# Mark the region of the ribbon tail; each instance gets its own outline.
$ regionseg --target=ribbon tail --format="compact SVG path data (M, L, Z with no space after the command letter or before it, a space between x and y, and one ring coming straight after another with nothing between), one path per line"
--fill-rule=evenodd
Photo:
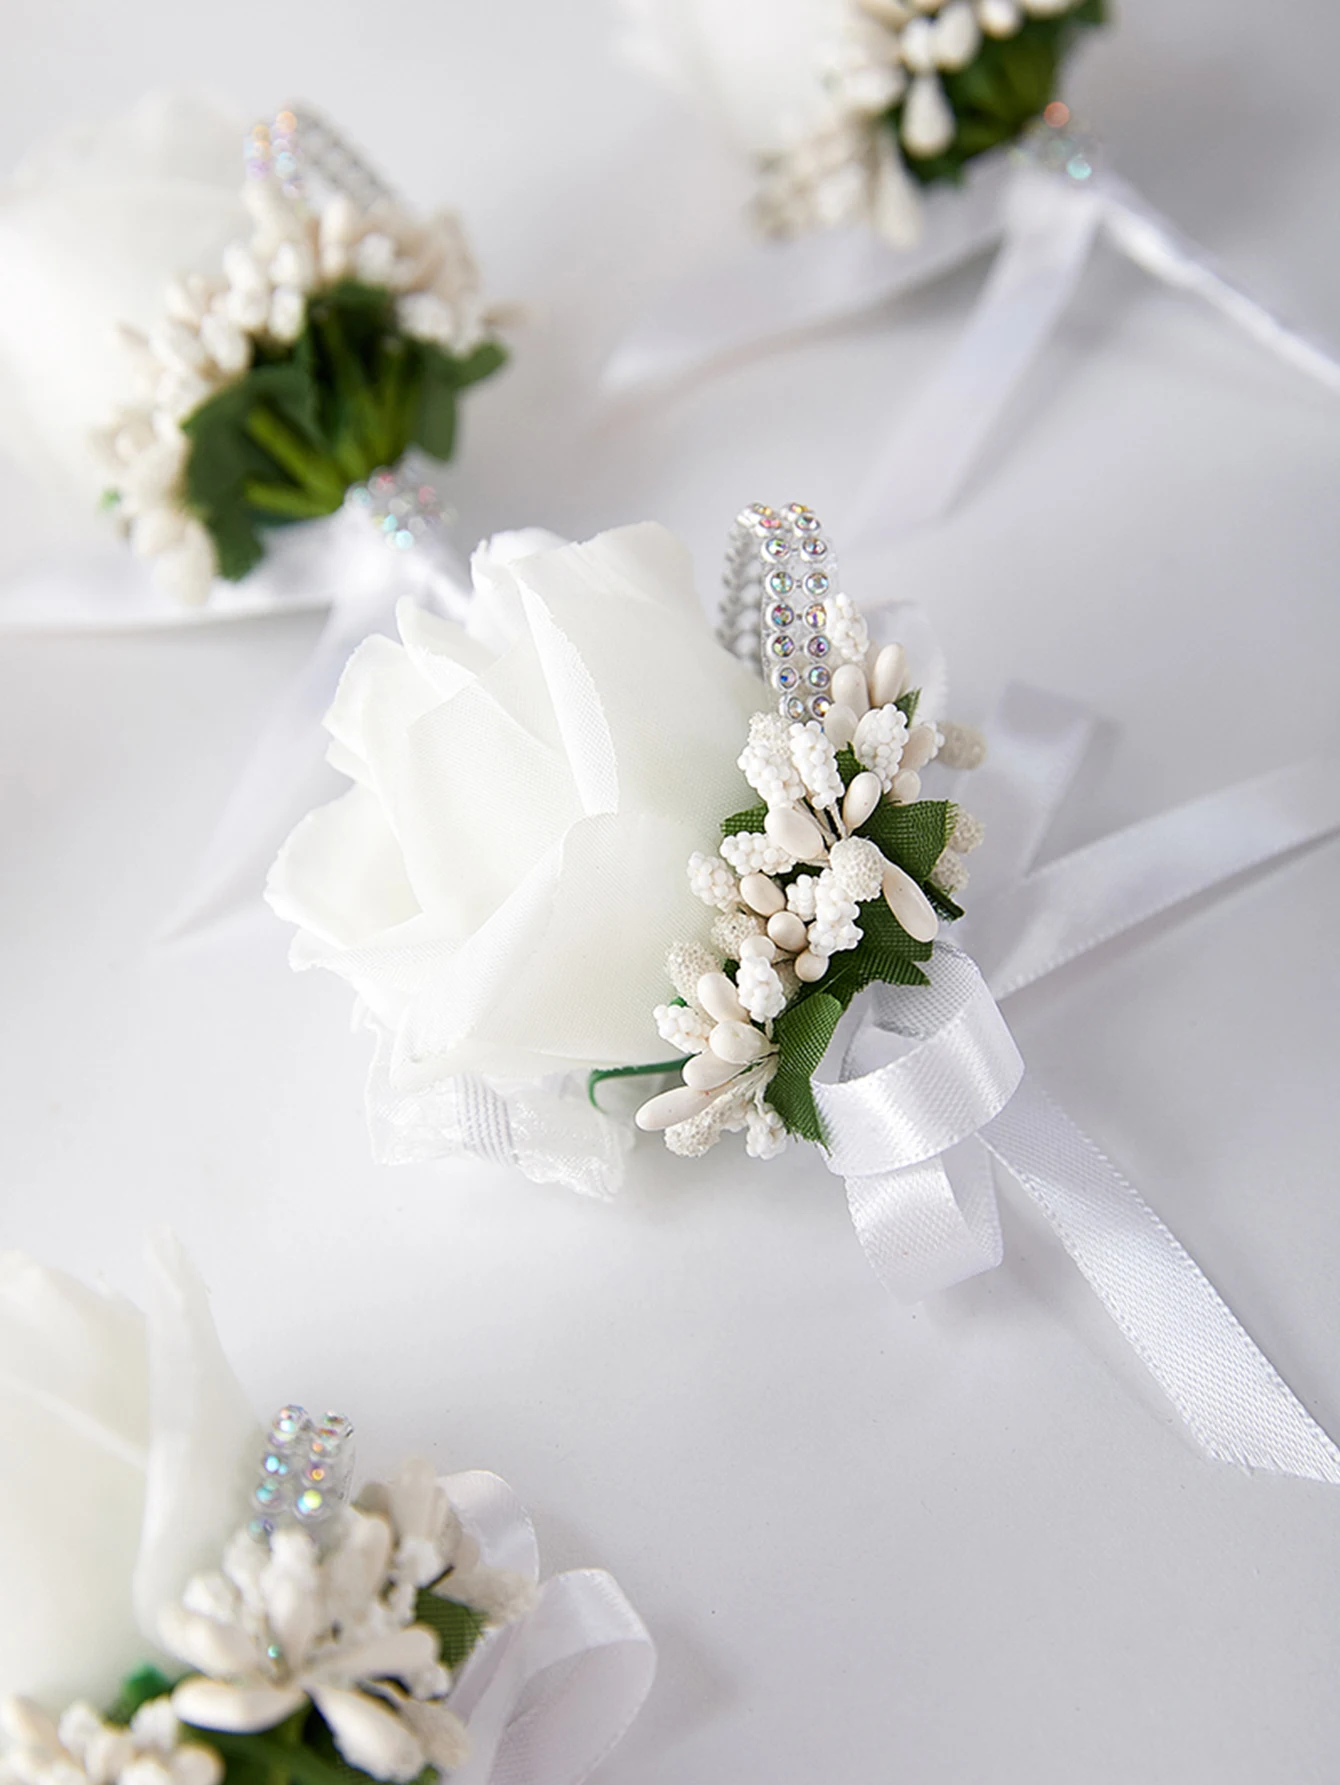
M902 416L876 459L843 524L844 537L865 549L875 549L941 518L953 506L995 426L1073 296L1089 256L1102 213L1097 194L1029 169L1017 172L1003 197L1004 240L967 324L951 350Z
M1340 394L1340 358L1282 322L1279 318L1220 274L1205 255L1122 181L1106 177L1103 182L1105 234L1133 262L1161 282L1199 297L1273 354L1333 392Z
M1323 758L1291 765L1201 797L1134 824L1050 862L999 893L965 922L969 943L995 996L1001 1000L1103 943L1172 908L1294 850L1328 839L1340 829L1340 764Z
M490 1641L466 1664L448 1702L467 1721L472 1751L463 1766L451 1772L452 1785L580 1785L621 1740L650 1691L656 1664L655 1646L640 1619L610 1575L595 1569L571 1571L544 1582L532 1612Z
M981 1141L1030 1195L1150 1373L1211 1458L1248 1467L1340 1486L1340 1452L1275 1371L1186 1251L1132 1187L1067 1116L1027 1080L1004 1110L980 1131Z
M788 241L749 241L676 282L615 347L599 378L606 397L633 396L701 371L717 362L857 315L933 281L991 245L999 233L999 192L1009 173L1004 157L993 157L973 174L965 189L938 195L926 203L923 235L912 248L894 248L865 224L815 231Z

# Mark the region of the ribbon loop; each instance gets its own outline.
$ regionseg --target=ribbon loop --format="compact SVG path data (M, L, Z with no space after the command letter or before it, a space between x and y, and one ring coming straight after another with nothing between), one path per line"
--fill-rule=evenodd
M815 1083L814 1095L828 1139L829 1169L846 1178L895 1173L937 1157L971 1136L1004 1107L1020 1081L1024 1067L1010 1032L974 963L956 947L941 943L930 965L931 987L878 986L868 997L845 1053L838 1083Z

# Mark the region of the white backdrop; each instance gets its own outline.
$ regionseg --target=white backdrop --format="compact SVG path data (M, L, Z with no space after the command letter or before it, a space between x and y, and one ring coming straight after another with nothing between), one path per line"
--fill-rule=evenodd
M145 1224L170 1220L204 1266L225 1340L260 1408L294 1397L351 1414L370 1467L427 1442L443 1467L500 1470L536 1515L547 1564L611 1567L662 1645L653 1701L602 1777L611 1785L864 1785L868 1781L1013 1785L1330 1785L1340 1769L1340 1496L1321 1486L1248 1478L1202 1460L1040 1222L1010 1201L1003 1269L909 1315L881 1294L852 1235L838 1183L802 1150L779 1168L750 1165L725 1148L696 1170L643 1147L626 1197L603 1208L478 1167L374 1168L361 1129L363 1054L338 983L287 974L282 931L263 914L187 945L155 942L264 710L310 646L316 622L296 617L182 634L0 640L3 1241L135 1291ZM204 78L259 114L298 93L331 110L415 199L460 202L495 290L533 307L511 371L470 400L456 496L469 533L534 521L576 534L632 518L661 518L690 538L710 595L725 527L743 501L803 499L835 512L877 436L964 315L980 268L869 320L602 419L583 396L600 356L670 270L735 229L744 183L711 140L616 61L600 0L425 4L52 0L7 16L0 163L53 126L125 105L149 84ZM1103 256L951 526L878 563L845 562L852 593L923 598L949 647L965 718L1015 674L1090 701L1114 722L1107 773L1058 830L1063 845L1295 756L1338 748L1340 406L1194 308ZM1340 1205L1335 1133L1340 852L1331 845L1076 966L1008 1007L1028 1061L1165 1216L1304 1400L1340 1436ZM1335 229L1340 13L1325 0L1125 0L1123 30L1087 58L1076 93L1126 173L1268 301L1340 340L1340 256ZM3 496L8 570L73 549L76 523L10 479Z

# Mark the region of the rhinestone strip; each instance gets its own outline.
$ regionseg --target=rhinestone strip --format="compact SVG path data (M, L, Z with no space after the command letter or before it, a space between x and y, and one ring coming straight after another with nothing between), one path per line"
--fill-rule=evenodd
M779 713L791 720L823 719L830 706L831 644L828 634L828 602L838 591L836 556L817 516L805 504L793 503L781 511L756 503L738 515L728 546L718 638L734 655L758 670L776 696Z
M286 1405L274 1417L269 1430L252 1499L255 1511L248 1529L256 1539L266 1539L281 1525L298 1525L317 1534L348 1500L354 1460L353 1424L341 1415L328 1413L319 1421L298 1405Z
M249 177L275 177L290 198L306 197L308 177L314 175L333 190L347 194L364 210L393 198L392 190L321 114L307 104L295 103L277 113L272 123L257 123L246 138L243 154Z

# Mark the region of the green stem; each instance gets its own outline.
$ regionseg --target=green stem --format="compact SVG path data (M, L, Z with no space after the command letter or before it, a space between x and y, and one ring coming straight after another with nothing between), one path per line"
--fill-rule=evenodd
M307 443L263 404L257 404L248 414L245 424L246 431L295 481L315 499L329 502L328 512L337 507L342 499L345 486L325 455Z
M655 1075L663 1075L677 1071L684 1065L686 1055L670 1061L651 1064L626 1066L612 1069L600 1069L591 1071L588 1078L588 1097L594 1107L599 1108L596 1092L599 1085L608 1080Z
M271 1769L276 1780L293 1780L299 1785L348 1785L347 1775L300 1743L292 1745L268 1733L238 1734L186 1726L204 1742L216 1749L225 1760L258 1763Z

